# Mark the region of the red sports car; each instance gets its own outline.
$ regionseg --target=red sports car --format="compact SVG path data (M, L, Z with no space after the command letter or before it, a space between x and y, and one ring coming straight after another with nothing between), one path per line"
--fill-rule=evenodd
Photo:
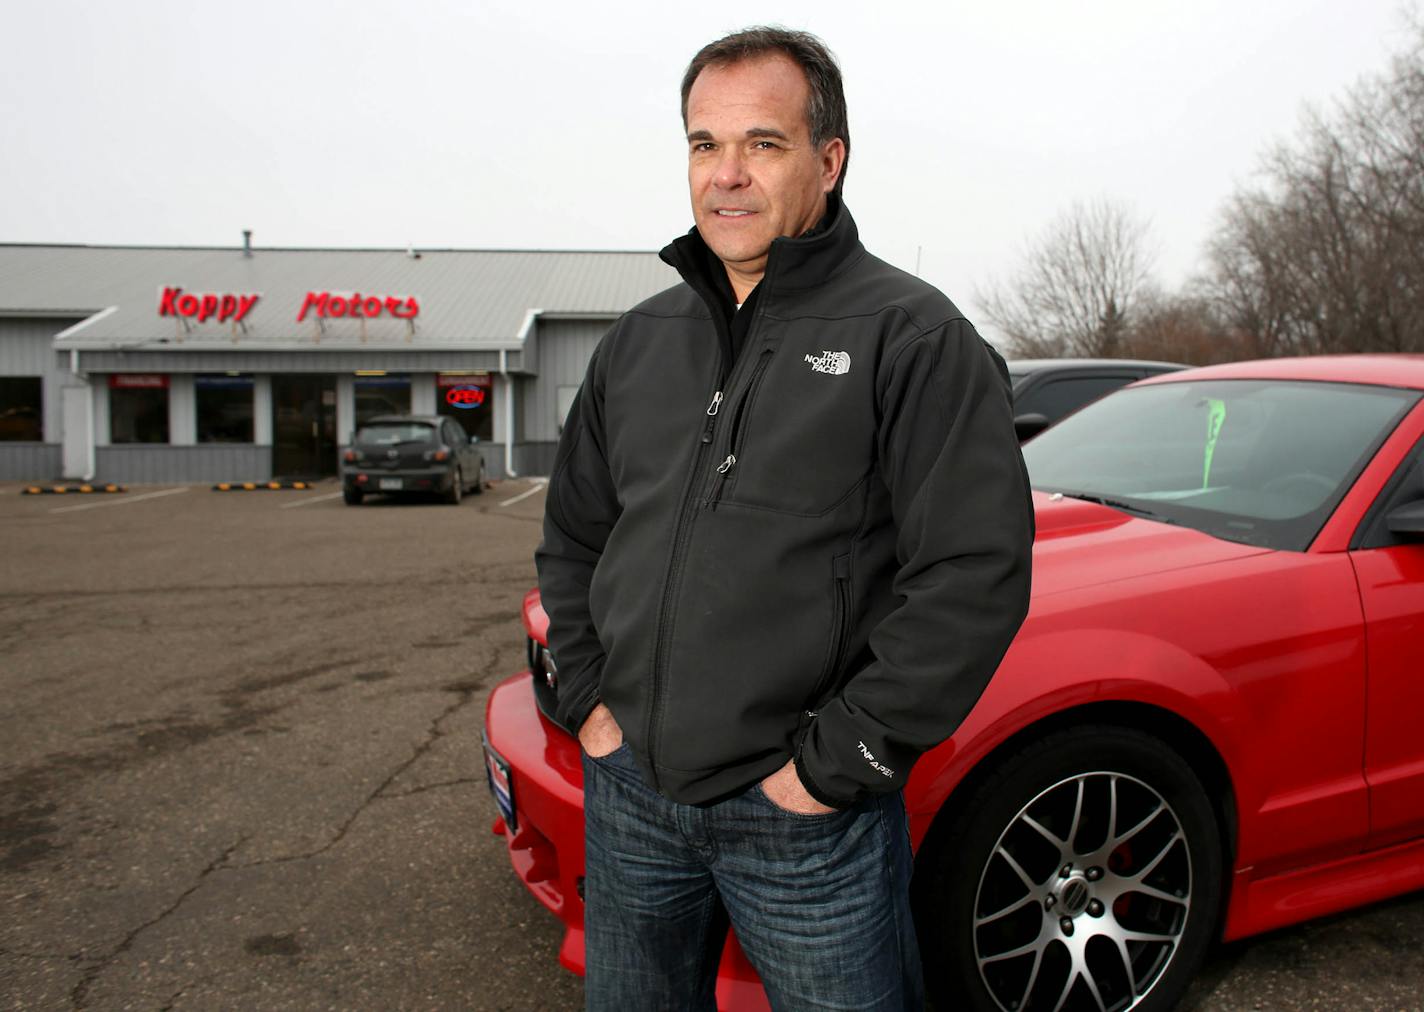
M1169 1008L1180 996L1214 938L1235 939L1424 886L1424 664L1424 356L1360 356L1241 363L1165 375L1117 391L1063 421L1024 447L1037 510L1033 603L1026 622L982 699L952 739L922 757L906 790L917 868L913 889L931 993L946 1007L997 1010ZM581 971L582 774L576 742L539 711L558 675L544 646L546 618L533 591L524 602L532 669L500 684L487 703L487 759L511 861L528 888L565 923L562 964ZM734 942L725 949L718 997L723 1009L766 1008L762 989Z

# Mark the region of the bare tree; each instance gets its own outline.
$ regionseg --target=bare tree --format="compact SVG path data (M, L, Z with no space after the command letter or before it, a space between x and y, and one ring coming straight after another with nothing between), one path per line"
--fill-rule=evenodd
M1207 285L1217 311L1242 344L1260 355L1424 350L1424 28L1416 27L1412 44L1394 58L1389 71L1352 89L1331 116L1308 114L1294 143L1277 147L1264 161L1262 183L1231 198L1207 253L1211 266Z
M1148 286L1152 257L1147 248L1147 225L1118 204L1102 199L1089 203L1077 203L1056 218L1026 250L1022 267L1008 284L992 284L987 292L976 292L976 301L983 307L987 319L1004 333L1012 357L1089 356L1121 356L1129 338L1136 306Z

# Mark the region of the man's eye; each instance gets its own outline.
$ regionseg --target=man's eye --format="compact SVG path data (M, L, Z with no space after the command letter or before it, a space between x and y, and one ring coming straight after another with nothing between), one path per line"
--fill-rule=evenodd
M711 142L697 142L692 145L691 150L694 152L704 152L712 150L714 146Z
M778 146L775 142L768 140L761 140L754 143L754 148L762 150L775 150Z

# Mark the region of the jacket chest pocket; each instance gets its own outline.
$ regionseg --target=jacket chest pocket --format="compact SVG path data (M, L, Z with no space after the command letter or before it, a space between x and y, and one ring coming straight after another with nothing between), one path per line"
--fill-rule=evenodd
M874 457L875 420L873 378L868 361L858 370L854 351L816 348L811 350L785 345L774 352L764 351L757 357L743 395L730 405L728 453L721 461L710 497L712 504L735 504L806 515L821 515L837 505L867 475Z

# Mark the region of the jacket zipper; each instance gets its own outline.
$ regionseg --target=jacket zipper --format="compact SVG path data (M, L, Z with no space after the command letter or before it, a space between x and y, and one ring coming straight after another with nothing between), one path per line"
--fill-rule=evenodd
M730 335L724 322L716 327L724 350L719 365L717 387L705 412L706 420L682 493L655 634L651 692L649 699L646 737L654 790L661 791L658 773L659 741L661 724L662 682L670 648L671 603L678 595L685 551L690 534L691 521L698 508L700 497L697 493L705 486L704 457L713 440L716 418L723 399L723 391L731 387L745 353L736 360L729 361ZM685 279L710 306L717 296L695 283L684 274ZM754 321L744 338L744 348L751 346L755 325ZM712 314L714 320L720 319L714 307ZM730 470L731 463L724 461L724 466Z
M850 555L837 556L833 561L834 606L831 641L828 648L830 652L810 701L810 706L819 706L821 697L827 689L844 659L847 650L850 627ZM819 712L808 707L805 712L806 718L815 718Z
M684 553L696 504L694 489L702 474L707 449L712 444L716 420L724 393L718 388L705 411L706 418L683 492L682 505L677 518L667 579L658 617L653 670L653 684L649 705L647 738L653 773L653 788L659 789L657 771L657 730L660 726L658 711L662 673L665 667L669 638L667 634L670 621L670 602L676 595L681 573Z
M759 354L757 363L745 394L739 403L731 424L728 453L716 470L718 476L708 502L709 509L715 511L729 482L736 480L732 472L737 462L737 454L741 447L740 434L772 355L771 349L765 349Z

